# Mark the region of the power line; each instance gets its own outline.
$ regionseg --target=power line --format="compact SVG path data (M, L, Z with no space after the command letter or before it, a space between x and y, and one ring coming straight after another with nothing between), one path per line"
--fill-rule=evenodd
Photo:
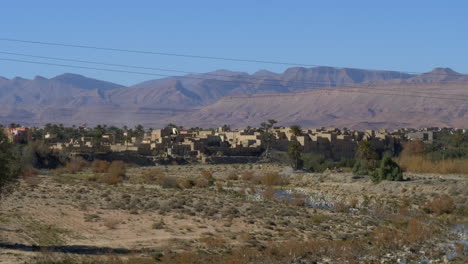
M310 67L327 67L339 69L346 69L347 67L326 66L322 65L287 62L267 60L248 59L225 57L208 56L185 54L164 52L152 51L148 51L129 49L114 48L85 45L71 44L52 42L25 40L16 39L8 38L0 38L0 41L16 42L34 44L66 47L87 49L102 50L117 52L135 53L151 55L157 55L170 56L191 58L200 59L220 60L225 61L245 62L252 63L257 63L279 65L291 66ZM408 74L423 74L423 72L399 71L392 71L392 72ZM452 76L463 76L463 74L448 74L426 73L427 74L435 75ZM357 68L351 68L359 70L380 71L388 71L386 70L371 69Z
M42 62L29 61L21 60L6 58L0 58L0 60L34 64L55 66L84 69L106 71L113 72L126 73L146 75L157 76L169 76L169 75L150 73L131 71L120 70L101 68L81 66L71 65L65 64L61 64ZM455 98L445 97L428 96L412 94L402 94L394 93L390 94L386 93L378 93L367 91L366 92L360 91L352 91L344 89L334 88L336 89L319 88L315 88L311 91L319 90L326 91L350 92L368 94L396 95L397 96L419 97L424 98L442 99L451 100L457 100L468 101L468 99L461 98L459 97L465 95L453 95L443 94L446 96L459 96ZM364 89L361 87L351 87L354 89ZM187 76L181 76L184 78L191 78L193 77ZM287 93L284 94L287 95Z
M200 74L217 77L236 78L236 76L229 76L204 73L189 72L171 69L159 68L140 66L135 66L123 64L117 64L84 60L80 60L64 58L44 56L35 55L19 53L6 52L0 51L0 54L4 54L36 58L75 62L93 64L101 65L122 67L140 69L146 69L164 71L192 74ZM317 89L317 87L299 86L292 86L289 80L288 84L278 84L278 82L282 82L282 80L276 79L265 79L253 78L254 80L258 80L259 82L240 80L232 80L212 79L193 76L179 76L175 77L170 75L162 74L153 74L151 75L179 78L184 78L204 80L212 80L240 84L263 84L264 81L276 82L273 84L267 84L265 85L280 87ZM334 84L338 89L353 88L366 89L364 85L369 85L369 83L364 83L360 85L361 86L340 84L341 85ZM331 84L328 82L316 82L292 81L292 83L306 84L314 85L314 86L318 85ZM400 89L389 89L375 88L374 86L374 90L395 91L401 91L418 94L418 91L408 91ZM448 94L431 92L429 94L446 96ZM149 75L151 73L133 72L127 72L129 73ZM468 95L452 95L455 96L468 96ZM446 81L452 83L456 83L456 81ZM437 83L443 82L442 80Z

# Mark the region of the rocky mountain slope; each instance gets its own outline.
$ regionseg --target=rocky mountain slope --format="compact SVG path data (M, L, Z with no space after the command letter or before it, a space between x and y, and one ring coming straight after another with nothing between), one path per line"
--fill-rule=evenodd
M275 73L264 70L251 74L222 70L201 74L193 74L148 81L129 87L97 80L74 74L64 74L50 79L39 77L29 80L17 77L9 80L0 76L0 123L6 124L12 122L28 125L42 125L49 122L69 125L86 123L93 125L100 123L119 125L134 125L140 123L148 126L159 127L173 121L181 125L214 126L227 123L234 126L257 125L264 120L274 118L285 124L295 123L311 126L387 127L435 125L466 126L466 101L460 100L467 97L468 75L464 75L447 68L436 68L431 72L419 75L388 71L375 71L355 69L323 67L308 68L294 67L282 73ZM441 99L448 94L453 94L458 100ZM423 97L391 95L398 92L408 95L418 95ZM338 91L326 91L334 88Z

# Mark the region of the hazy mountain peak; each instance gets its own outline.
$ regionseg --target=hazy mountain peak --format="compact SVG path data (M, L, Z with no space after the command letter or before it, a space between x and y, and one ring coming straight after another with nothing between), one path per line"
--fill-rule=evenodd
M48 79L42 76L37 75L37 76L34 77L34 80L48 80Z
M446 67L448 68L436 67L438 68L434 68L429 74L439 74L456 75L461 75L461 74L455 71L450 68Z
M277 75L278 74L267 70L260 70L251 75L253 76L260 77L273 77Z
M108 90L118 88L123 88L124 86L117 84L86 77L82 75L69 73L65 73L49 79L53 81L57 81L83 89L88 90L100 89L101 90Z
M243 72L242 72L226 70L227 69L222 69L214 71L207 73L210 74L225 76L229 76L243 74L247 74Z

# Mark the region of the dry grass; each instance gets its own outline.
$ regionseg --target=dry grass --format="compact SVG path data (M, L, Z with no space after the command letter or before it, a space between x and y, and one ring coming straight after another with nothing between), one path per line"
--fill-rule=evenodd
M262 194L263 199L268 200L274 200L276 196L275 191L275 189L273 187L269 186L262 192L261 196Z
M147 184L151 184L157 182L159 178L164 177L165 175L164 171L158 168L154 168L150 170L143 172L142 176L143 182Z
M91 165L93 172L98 173L103 173L107 172L109 168L111 163L107 161L101 160L94 160Z
M126 174L126 167L124 162L122 161L113 161L110 165L107 171L110 175L118 176L122 178L125 178Z
M82 158L80 157L74 157L68 162L67 162L63 168L59 169L61 173L62 172L74 174L78 172L80 172L87 167L88 167L89 163Z
M208 180L214 179L213 178L213 176L211 172L207 170L202 170L200 174L201 176L202 177Z
M97 178L97 182L106 184L111 185L115 185L122 182L123 180L123 178L119 176L120 175L105 173L107 174L102 175L101 177Z
M185 178L180 178L179 180L178 178L178 182L177 180L179 186L184 189L189 189L195 186L195 181L193 179Z
M255 176L254 172L250 171L248 171L244 172L241 176L241 179L245 181L251 181Z
M203 177L198 177L195 181L195 186L198 188L205 188L210 186L210 182L207 178Z
M40 181L39 177L38 176L38 170L34 168L31 168L23 170L22 175L22 177L24 181L25 182L32 187L39 185Z
M266 173L261 176L260 181L263 185L286 185L290 182L289 181L287 177L279 174L280 173L274 172L268 172L270 173Z
M113 230L114 228L115 230L120 222L118 220L114 219L106 219L105 221L104 219L103 225L109 229Z
M438 215L445 214L449 214L453 212L456 208L456 206L454 200L449 196L445 194L443 194L436 197L426 205L425 209L430 213L433 213Z
M227 177L228 180L238 180L239 178L237 174L238 173L232 172L230 172Z
M173 176L169 176L164 173L162 173L158 175L156 179L157 184L164 188L180 188L180 186L177 178Z
M432 161L425 158L421 156L413 156L403 155L398 159L398 163L404 171L418 173L427 173L450 174L468 174L468 159L455 159L436 161Z

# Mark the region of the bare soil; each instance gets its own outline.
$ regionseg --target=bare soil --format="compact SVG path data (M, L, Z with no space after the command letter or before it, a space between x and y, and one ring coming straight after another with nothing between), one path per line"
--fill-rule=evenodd
M147 260L168 262L168 257L188 252L213 256L230 256L235 248L252 248L264 253L274 243L293 241L336 241L365 240L382 227L401 228L405 230L408 218L424 219L439 231L423 240L395 249L390 249L361 258L362 262L397 261L397 259L414 260L429 259L441 261L448 255L453 262L466 260L463 254L453 255L460 238L449 230L455 224L467 224L468 192L468 177L464 175L405 175L410 181L373 183L367 178L354 179L349 172L293 173L289 168L273 164L241 165L202 165L160 166L166 177L175 177L179 179L197 179L205 169L213 173L214 185L201 188L164 188L157 184L145 182L143 175L153 167L135 167L127 169L127 178L121 183L114 186L94 181L96 176L90 169L74 174L62 174L44 170L33 180L22 180L15 191L2 200L0 215L0 263L43 263L47 260L68 258L84 261L103 256L113 256L127 261L136 256ZM289 179L289 184L281 186L267 186L250 181L232 179L234 174L239 176L248 171L260 176L267 172L278 172ZM425 205L440 194L446 194L453 198L457 208L449 214L435 215L425 212ZM336 263L331 256L318 261L324 263Z

